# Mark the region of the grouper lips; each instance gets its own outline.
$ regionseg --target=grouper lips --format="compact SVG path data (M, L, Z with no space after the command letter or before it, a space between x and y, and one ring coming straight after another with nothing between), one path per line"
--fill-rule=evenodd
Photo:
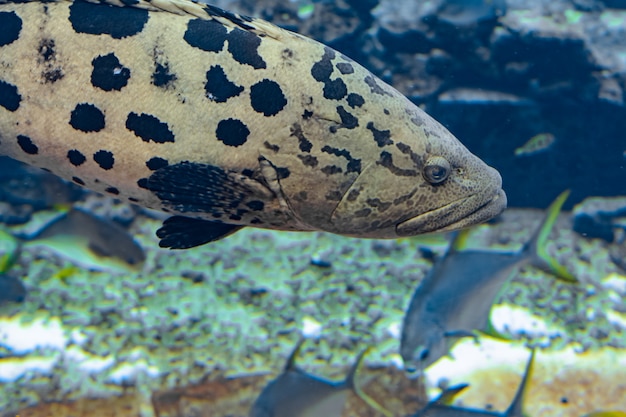
M455 201L437 209L426 212L397 224L396 229L397 236L413 236L417 234L432 232L441 232L450 231L466 227L486 221L500 214L507 207L507 198L505 192L499 187L495 190L486 190ZM478 207L468 212L464 207Z

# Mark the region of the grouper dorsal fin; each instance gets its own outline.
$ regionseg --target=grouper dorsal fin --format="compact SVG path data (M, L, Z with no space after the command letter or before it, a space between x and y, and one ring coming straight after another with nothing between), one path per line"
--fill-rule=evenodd
M182 15L187 15L206 20L215 20L229 28L237 28L251 32L263 37L265 36L277 39L286 36L298 36L265 21L231 12L208 4L190 0L138 0L134 1L116 0L84 0L95 4L105 4L117 7L131 7L156 12L160 11ZM75 0L47 0L46 3L67 1L72 2ZM0 4L5 4L13 2L15 0L0 0ZM39 0L22 0L19 2L37 1Z

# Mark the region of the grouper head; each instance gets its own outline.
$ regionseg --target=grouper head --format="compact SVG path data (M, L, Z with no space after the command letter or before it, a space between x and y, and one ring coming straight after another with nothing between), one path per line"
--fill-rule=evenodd
M395 127L396 135L388 138L386 145L377 149L376 156L368 164L345 192L332 213L331 223L338 228L334 232L349 235L357 231L360 237L392 238L411 236L423 233L455 230L485 221L501 213L506 206L506 195L501 188L502 182L500 174L472 153L446 129L425 113L413 106L406 109L407 119L404 128Z

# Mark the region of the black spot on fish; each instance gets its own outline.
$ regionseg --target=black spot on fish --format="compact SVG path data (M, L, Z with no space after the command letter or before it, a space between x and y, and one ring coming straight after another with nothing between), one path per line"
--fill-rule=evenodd
M243 145L247 141L250 131L246 125L241 121L237 119L227 119L219 121L216 131L216 138L226 145L235 147Z
M324 97L330 100L339 100L343 98L347 95L347 87L343 81L339 78L333 80L329 80L325 81L323 91Z
M35 155L38 154L38 148L32 141L28 136L20 135L17 136L17 141L21 149L26 153L31 155Z
M85 183L81 178L74 176L73 178L72 176L72 181L77 184L84 186L85 184Z
M394 205L398 205L404 203L405 203L411 199L415 193L416 193L417 189L413 189L409 194L406 194L395 199L394 199L393 203Z
M69 124L75 129L85 132L97 132L101 130L105 127L105 117L102 111L92 104L88 103L79 103L71 113Z
M288 168L286 167L277 167L276 170L278 179L285 179L289 177L290 176L290 172Z
M331 60L335 58L335 53L331 48L325 47L325 52L321 60L317 62L313 65L311 69L311 73L314 79L319 82L325 82L329 80L331 75L333 71L333 68Z
M274 152L279 152L280 148L278 145L272 144L265 140L264 145L265 148Z
M61 68L57 67L58 68L52 68L43 72L42 74L43 78L46 83L53 83L63 78L65 74L63 72Z
M0 12L0 47L10 44L19 38L22 25L22 21L20 17L13 11L9 12Z
M106 192L111 194L114 195L119 195L120 193L120 192L117 188L113 187L109 187L105 189Z
M356 200L360 194L361 190L359 189L352 189L349 193L347 197L347 200L351 202L357 201Z
M353 115L347 111L345 109L343 106L338 106L337 111L341 119L342 125L344 127L348 129L353 129L357 127L358 125L358 118L357 118Z
M303 163L306 166L312 167L313 168L317 167L318 163L318 159L314 156L309 154L302 154L298 155L298 157Z
M296 198L301 201L306 201L308 198L308 193L304 190L297 193Z
M290 60L294 57L294 53L292 49L287 48L282 51L282 58L285 60Z
M71 164L75 166L79 166L83 164L86 160L86 157L79 151L75 149L68 151L67 156L67 157Z
M154 157L149 160L146 163L147 168L153 171L166 167L169 164L167 160L160 157Z
M93 156L94 161L104 170L109 170L113 168L114 162L114 157L112 152L103 150L98 150Z
M302 116L303 119L306 120L310 119L313 115L315 113L311 112L313 111L305 110Z
M325 199L328 201L341 201L342 197L342 196L341 192L337 191L331 191L325 195Z
M247 177L252 178L254 175L254 171L253 171L249 169L243 169L241 173L243 175Z
M186 31L184 35L184 40L190 45L205 51L212 52L217 52L221 51L227 38L227 29L223 24L215 20L197 19L193 19L188 22Z
M303 152L310 152L312 148L312 144L305 136L300 125L296 123L296 124L292 125L290 131L290 136L298 138L299 144L299 149Z
M18 109L21 101L21 96L18 92L17 87L4 81L0 80L0 105L6 109L13 112Z
M261 43L261 38L254 33L235 28L228 35L228 50L236 61L240 63L249 65L256 69L261 69L266 68L266 63L258 53L258 48Z
M224 69L218 65L216 66L212 66L206 74L207 81L205 85L206 97L216 102L221 103L225 102L230 98L237 96L245 89L241 86L239 86L229 80L226 75Z
M324 152L332 155L339 156L344 158L348 161L347 168L347 173L353 172L360 173L361 171L361 160L352 157L350 153L346 149L342 149L334 148L326 145L322 148L322 152Z
M140 115L132 112L127 116L126 127L145 142L153 141L153 142L158 143L175 142L175 138L173 134L166 123L162 122L155 116L143 113Z
M254 211L262 211L264 208L264 203L261 201L255 200L247 203L245 205Z
M352 64L345 62L341 62L336 64L337 69L343 74L345 75L354 73L354 69L352 65Z
M128 201L135 203L139 203L139 200L136 198L132 197L128 197Z
M408 155L409 155L410 159L415 163L420 171L424 164L422 156L421 156L417 154L407 145L403 143L399 142L395 145L403 154Z
M72 26L76 32L97 35L107 34L116 39L120 39L138 34L142 31L149 18L149 11L143 9L128 7L119 7L108 5L97 4L81 1L71 2L69 19Z
M91 84L95 87L99 88L105 91L110 91L114 90L119 91L127 85L131 73L129 68L124 67L114 53L110 53L104 56L98 56L92 60L92 65Z
M365 102L364 98L360 95L355 93L350 93L347 98L348 105L352 108L361 107Z
M380 159L376 163L386 168L390 171L395 175L400 176L418 176L419 172L415 170L410 170L404 169L397 167L393 164L392 155L388 152L382 151L380 155Z
M321 169L322 172L327 175L331 175L341 173L343 172L342 168L339 167L334 165L327 165Z
M173 83L177 78L175 74L171 73L169 67L168 63L162 63L155 62L155 70L152 75L152 84L157 87L167 87Z
M379 199L377 198L373 198L375 199L367 199L366 202L369 206L373 207L378 209L379 212L383 212L387 210L390 206L391 207L392 203L388 202L383 202Z
M55 52L55 42L53 39L45 38L40 41L38 49L40 60L39 62L48 62L56 59Z
M137 181L138 188L139 187L145 189L149 189L148 186L148 178L142 178Z
M373 135L374 139L379 147L382 147L388 145L392 145L394 142L390 139L391 133L389 130L380 130L376 129L373 122L369 122L367 125L367 129L371 131Z
M285 97L279 84L274 81L268 79L264 79L250 87L250 96L252 108L257 112L262 113L266 116L273 116L279 113L287 104L287 100Z
M359 210L354 213L355 217L356 217L360 218L369 216L371 214L372 210L368 208L364 208L360 210Z
M374 94L391 96L391 94L387 91L378 85L378 84L375 77L371 75L369 75L364 78L365 83L369 86L372 93Z

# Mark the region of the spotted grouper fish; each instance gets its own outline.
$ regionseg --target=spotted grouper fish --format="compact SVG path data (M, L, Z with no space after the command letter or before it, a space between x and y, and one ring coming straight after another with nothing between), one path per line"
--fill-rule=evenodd
M158 232L163 247L188 248L219 239L245 226L294 231L320 230L354 237L394 238L464 227L487 220L505 209L506 199L498 172L470 153L452 134L394 89L349 58L320 43L265 22L187 0L101 0L93 3L81 0L0 0L0 153L42 168L90 189L173 214Z

